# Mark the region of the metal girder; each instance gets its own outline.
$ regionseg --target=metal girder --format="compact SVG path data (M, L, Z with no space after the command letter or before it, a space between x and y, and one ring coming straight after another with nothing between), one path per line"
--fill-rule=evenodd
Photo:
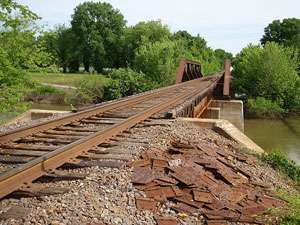
M184 59L183 58L180 62L177 72L176 78L176 82L177 84L183 82L199 78L203 77L201 70L201 64L195 61Z

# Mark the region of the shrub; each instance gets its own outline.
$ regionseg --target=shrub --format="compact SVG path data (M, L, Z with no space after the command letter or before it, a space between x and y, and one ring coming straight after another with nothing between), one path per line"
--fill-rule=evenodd
M125 68L119 68L121 69L113 70L113 71L110 75L110 76L113 80L118 81L120 90L122 97L131 95L146 91L151 89L155 86L151 81L147 80L145 74L136 72L129 68L123 69Z
M63 93L63 91L54 87L46 85L39 85L41 86L37 86L34 90L33 92L35 92L35 93L43 95L44 94L60 93Z
M247 98L251 99L252 98L262 97L274 103L281 108L290 111L295 111L300 109L300 79L297 73L297 68L299 64L297 60L298 56L294 51L289 48L282 47L275 43L267 43L264 48L251 45L241 51L236 58L234 65L233 76L234 78L233 83L235 91L239 94L246 94Z
M20 85L9 86L1 85L0 86L0 90L1 94L0 99L0 113L9 112L16 112L20 113L24 111L28 108L28 103L23 102L25 90L24 91L24 86Z
M24 96L27 89L33 86L33 84L27 77L26 73L19 69L14 68L11 64L7 59L7 55L5 51L0 47L0 94L1 92L0 99L0 112L22 112L26 110L29 105L23 102Z
M104 90L103 99L108 101L109 100L117 99L118 98L122 97L120 86L120 84L118 80L114 80L110 79L106 84L104 88Z
M72 104L79 105L85 104L98 103L102 101L103 100L104 90L104 82L103 78L97 75L88 75L82 79L75 85L77 89L76 90L74 94L75 95L70 96L70 100L69 100Z
M146 74L149 80L163 86L173 83L175 80L175 75L176 69L178 65L178 60L176 56L177 52L176 46L176 42L170 41L171 40L166 40L161 42L147 42L140 46L136 53L134 63L134 68L136 71L140 71Z
M275 169L283 173L289 177L293 180L299 185L300 185L300 167L296 165L294 161L289 160L285 154L277 150L274 151L268 154L265 154L261 156L261 159L270 165Z
M280 107L276 102L273 102L262 97L258 97L254 99L249 99L246 105L247 107L247 109L250 114L254 114L261 117L265 116L272 117L276 117L280 114L285 112L285 110Z

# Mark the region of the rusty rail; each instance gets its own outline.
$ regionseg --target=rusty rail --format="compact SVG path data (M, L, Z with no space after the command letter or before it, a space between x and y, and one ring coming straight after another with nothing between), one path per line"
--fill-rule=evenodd
M104 112L111 109L125 108L129 108L134 104L138 102L142 102L146 99L150 99L155 97L160 96L164 93L170 95L169 99L157 103L153 106L124 120L101 131L97 132L49 152L22 165L18 167L11 169L0 175L0 199L16 190L26 187L31 182L57 168L67 162L71 162L76 159L76 157L87 154L90 149L108 140L119 133L132 127L138 123L163 110L172 107L180 102L193 97L200 92L203 95L214 87L219 80L221 76L214 76L209 79L205 78L174 85L146 95L133 98L118 102L114 102L103 106L81 112L75 114L38 125L32 126L7 133L0 136L0 144L20 138L33 133L37 133L46 130L51 129L56 126L74 121ZM181 87L181 93L178 91ZM187 89L186 93L182 91ZM182 88L189 87L183 90Z

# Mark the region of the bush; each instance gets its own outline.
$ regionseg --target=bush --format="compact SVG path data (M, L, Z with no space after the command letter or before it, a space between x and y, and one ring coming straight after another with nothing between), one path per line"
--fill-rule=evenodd
M132 95L146 91L152 89L155 85L148 80L146 78L145 74L136 72L129 68L123 69L125 68L121 68L116 70L115 70L110 74L110 78L111 78L119 83L120 93L122 97Z
M103 100L104 90L104 82L103 78L97 75L88 75L82 79L75 85L77 89L76 90L74 94L75 95L70 96L70 100L69 98L70 103L77 105L79 105L95 103L95 104L100 102Z
M275 43L267 43L264 48L251 45L244 49L238 54L234 63L233 77L235 78L233 81L233 86L236 93L246 95L248 99L262 97L267 100L277 105L276 108L281 108L288 111L296 111L300 109L300 79L297 73L297 68L299 64L297 60L298 56L293 50L280 46ZM268 102L267 106L270 105Z
M120 86L120 84L118 80L112 80L112 79L108 81L105 86L104 89L103 99L107 101L115 99L122 97Z
M33 83L27 78L27 74L23 71L19 69L14 68L7 59L7 55L5 51L0 47L0 94L1 92L0 99L0 113L7 112L22 112L26 110L29 105L23 102L25 94L27 89L32 87Z
M0 113L8 112L12 112L19 113L26 111L29 105L28 103L23 102L24 98L24 95L25 91L24 86L20 85L9 86L1 85L0 86L0 90L1 94L0 99Z
M246 105L247 107L248 113L253 114L260 117L265 117L263 116L272 117L278 117L280 114L285 112L285 110L280 107L276 102L273 102L262 97L258 97L255 99L249 99Z
M300 196L299 192L293 192L280 189L277 191L280 197L287 202L286 206L282 209L274 209L274 215L280 218L280 225L296 225L300 224ZM300 182L300 167L296 165L294 161L290 161L284 153L277 150L267 154L263 154L261 157L262 160L270 165L275 169L281 172L293 180L299 188Z
M277 151L270 152L272 153L262 155L261 158L262 160L270 165L275 169L283 173L289 177L299 185L300 185L300 167L296 165L294 161L289 160L285 154L277 150Z
M170 41L171 40L167 40L160 42L147 42L140 46L136 53L134 63L134 68L136 71L140 71L146 74L148 79L153 82L158 84L161 86L169 85L175 81L175 75L178 64L176 42Z
M63 91L54 87L46 85L40 85L42 86L37 86L34 90L33 92L37 94L43 95L44 94L62 93L63 93Z

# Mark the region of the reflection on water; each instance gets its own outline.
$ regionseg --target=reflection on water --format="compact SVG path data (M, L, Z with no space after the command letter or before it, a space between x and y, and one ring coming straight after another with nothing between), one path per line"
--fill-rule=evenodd
M260 146L266 150L266 151L270 151L274 149L285 151L290 159L294 160L298 164L300 165L300 117L294 117L281 120L257 119L249 119L245 120L245 133Z

